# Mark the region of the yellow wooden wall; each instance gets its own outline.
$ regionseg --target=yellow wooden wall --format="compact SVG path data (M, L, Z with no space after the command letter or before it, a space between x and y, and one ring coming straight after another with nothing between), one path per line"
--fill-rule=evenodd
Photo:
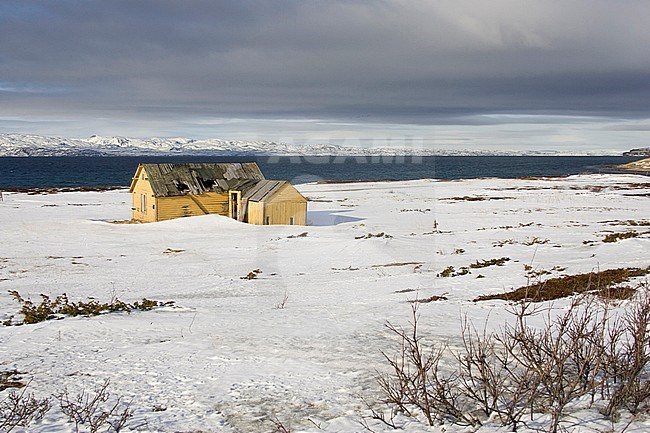
M284 224L288 225L291 221L290 218L293 217L293 225L306 225L307 203L284 201L286 202L266 203L265 205L264 220L266 223L266 218L269 217L269 224Z
M170 220L176 218L209 214L217 214L227 216L229 211L228 192L221 193L211 192L207 194L182 196L162 197L157 198L157 209L158 221Z
M264 202L255 202L249 201L247 209L247 222L251 224L262 225L264 224Z
M306 225L307 205L307 201L291 184L286 184L265 202L248 202L248 222L252 224L265 225L268 216L269 224L290 224L290 217L294 218L293 225Z
M134 220L146 222L152 222L156 221L156 199L153 193L153 191L147 177L146 171L143 169L137 173L138 177L138 181L136 183L132 193L132 217ZM141 206L142 201L141 196L146 194L146 209L142 209Z

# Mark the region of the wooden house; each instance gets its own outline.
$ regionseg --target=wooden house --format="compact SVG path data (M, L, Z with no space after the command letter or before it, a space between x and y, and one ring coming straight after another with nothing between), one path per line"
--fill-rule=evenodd
M298 225L306 225L307 200L287 181L265 179L256 163L225 163L217 164L190 163L186 164L142 164L138 166L130 187L132 198L132 220L144 222L164 221L176 218L209 214L218 214L244 222L261 225L277 224Z

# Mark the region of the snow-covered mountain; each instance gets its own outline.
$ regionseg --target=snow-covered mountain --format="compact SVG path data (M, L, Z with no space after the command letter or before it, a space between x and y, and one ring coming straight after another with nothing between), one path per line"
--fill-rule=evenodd
M442 155L560 155L564 153L549 151L496 151L463 149L445 150L419 146L407 147L347 147L330 144L291 144L269 141L245 141L213 139L163 138L146 138L106 137L93 135L89 138L79 139L21 134L0 134L0 156L102 156L187 155L237 156L254 155L307 155L311 156L340 155L344 156L369 155L414 155L419 156Z

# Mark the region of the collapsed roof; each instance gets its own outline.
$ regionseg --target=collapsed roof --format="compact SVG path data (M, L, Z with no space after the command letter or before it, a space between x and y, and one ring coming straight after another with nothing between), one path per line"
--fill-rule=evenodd
M197 195L212 192L241 191L242 197L251 201L262 201L273 194L284 185L287 181L266 180L256 163L197 163L175 164L164 163L166 164L142 164L141 166L146 171L148 180L156 197L164 197L181 196L190 194ZM132 184L131 191L133 190L134 184Z

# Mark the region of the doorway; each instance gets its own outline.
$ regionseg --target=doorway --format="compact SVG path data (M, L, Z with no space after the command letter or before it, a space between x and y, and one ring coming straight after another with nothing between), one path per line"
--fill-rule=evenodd
M238 220L239 218L239 199L240 193L238 192L230 192L230 201L229 199L230 207L230 217L233 219Z

